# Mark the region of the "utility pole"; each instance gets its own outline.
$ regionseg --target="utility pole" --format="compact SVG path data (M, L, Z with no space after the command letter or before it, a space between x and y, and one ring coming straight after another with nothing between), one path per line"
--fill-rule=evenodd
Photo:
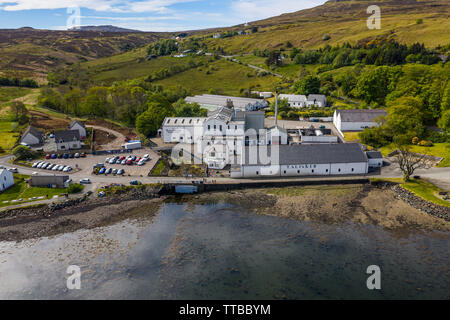
M276 88L275 93L275 127L277 127L278 110L278 91Z

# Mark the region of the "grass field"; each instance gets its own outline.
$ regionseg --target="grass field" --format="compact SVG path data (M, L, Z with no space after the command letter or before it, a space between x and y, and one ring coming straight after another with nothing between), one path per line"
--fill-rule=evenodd
M344 135L344 139L349 142L354 141L360 140L359 139L359 132L345 132Z
M277 84L279 83L280 79L274 76L268 75L264 77L256 77L256 71L246 66L231 62L224 59L220 59L210 64L210 68L202 67L189 70L159 81L153 83L167 87L171 87L176 85L180 85L190 90L194 94L201 94L207 92L211 89L218 90L218 93L239 96L241 87L243 89L252 88L263 91L272 91ZM210 70L210 74L207 74L207 70Z
M60 189L53 188L49 188L29 187L25 180L30 177L25 175L14 174L15 184L4 192L0 194L0 207L5 206L40 200L44 199L37 199L42 196L46 197L51 198L56 195L61 195L68 192L66 188ZM11 203L12 200L18 200L22 198L22 201L16 201Z
M0 104L15 99L22 97L30 93L32 90L28 88L12 87L0 87Z
M4 121L0 121L0 137L1 135L0 144L0 155L2 155L8 153L14 145L17 140L19 136L19 132L12 132L13 127L18 124L14 122Z
M444 158L437 167L450 167L450 143L436 143L431 147L424 147L415 145L411 145L410 151L421 154L425 154L438 157L442 157ZM395 148L392 144L381 148L380 150L384 156L385 156L395 150Z
M429 182L423 179L412 179L408 182L405 183L402 178L385 178L381 179L370 179L373 181L386 181L398 183L405 189L426 200L439 205L447 207L450 207L450 202L446 201L439 197L439 192L444 191L444 190Z

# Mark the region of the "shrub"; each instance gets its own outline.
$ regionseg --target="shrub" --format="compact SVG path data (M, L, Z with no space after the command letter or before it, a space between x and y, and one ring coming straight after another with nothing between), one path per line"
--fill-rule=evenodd
M23 160L27 159L32 158L32 159L36 157L36 153L31 149L28 147L21 145L19 145L13 149L12 152L15 157L19 160Z
M417 145L419 142L419 138L418 137L414 137L412 140L412 144L415 145Z
M331 39L331 36L327 34L323 35L322 39L325 41L326 41Z
M416 20L416 24L422 24L423 23L423 19L420 18Z
M84 186L79 184L72 184L68 187L67 191L69 194L73 194L81 192L84 188Z

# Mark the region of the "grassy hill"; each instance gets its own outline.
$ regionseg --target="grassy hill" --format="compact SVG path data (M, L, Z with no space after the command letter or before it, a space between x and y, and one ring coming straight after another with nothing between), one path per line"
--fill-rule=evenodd
M278 49L285 46L288 41L297 47L308 48L317 48L327 44L334 45L348 41L354 43L360 40L388 34L398 41L404 43L423 42L428 47L448 44L448 32L450 25L449 13L450 9L450 2L445 0L416 1L412 0L393 0L391 1L350 1L328 2L320 6L263 20L253 22L247 27L240 25L230 28L213 29L195 32L192 34L205 36L220 32L244 30L251 34L215 39L211 38L207 39L208 47L221 46L228 53L250 52L254 49ZM377 4L381 9L381 30L368 30L366 22L369 16L366 12L368 5ZM258 32L251 33L251 27L259 27Z
M79 31L61 31L39 30L27 28L7 29L0 30L0 76L24 78L31 77L41 82L45 82L48 71L78 62L96 59L120 53L130 49L143 46L169 34L161 33L149 33L141 32L131 33L123 32L119 33L113 32Z

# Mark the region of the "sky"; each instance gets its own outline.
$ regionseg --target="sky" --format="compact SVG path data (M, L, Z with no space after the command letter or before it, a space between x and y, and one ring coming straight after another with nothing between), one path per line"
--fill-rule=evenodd
M231 26L266 18L323 4L326 0L0 0L0 29L9 28L31 27L40 29L65 30L69 27L93 25L112 25L120 27L145 31L178 31Z

